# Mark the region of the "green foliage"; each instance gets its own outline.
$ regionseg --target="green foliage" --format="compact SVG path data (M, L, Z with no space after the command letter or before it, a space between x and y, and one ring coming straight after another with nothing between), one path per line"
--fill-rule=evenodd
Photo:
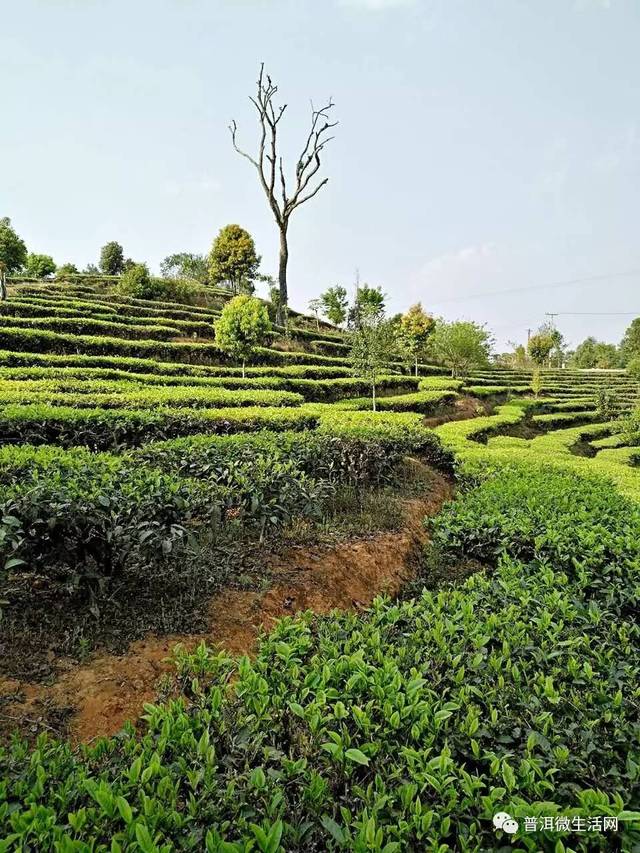
M2 265L2 271L9 274L21 270L25 264L27 259L27 251L25 242L19 237L11 224L11 221L7 216L0 219L0 265Z
M612 390L604 388L600 388L596 391L595 398L595 409L599 420L606 421L614 420L618 415L620 411L620 405L615 394Z
M381 317L385 315L386 301L386 296L382 291L381 287L376 287L363 284L357 288L354 303L349 311L348 318L349 325L352 329L356 329L363 322L368 322L370 318L376 316Z
M146 264L141 263L134 264L127 269L122 274L118 289L122 295L129 296L140 299L153 299L162 297L164 289L160 280L152 278Z
M376 412L376 389L380 375L384 372L392 354L395 342L394 330L389 322L385 320L380 308L368 306L361 306L358 317L358 323L351 335L351 345L350 360L355 374L365 378L370 383L372 408Z
M376 410L400 412L412 411L427 415L442 411L444 407L456 400L457 394L451 390L427 390L414 393L406 393L396 396L390 396L378 397L376 401ZM371 400L367 398L345 400L335 405L341 409L352 409L357 410L371 408Z
M50 256L42 254L28 253L25 264L25 271L26 275L35 278L45 278L56 273L56 264Z
M413 850L490 850L508 842L493 830L492 815L504 809L521 821L516 842L534 851L556 844L555 833L525 833L524 815L621 815L637 806L638 679L637 572L640 525L638 509L602 483L558 472L517 468L499 474L458 497L431 526L440 560L473 553L494 569L435 592L424 591L417 600L392 603L378 600L366 617L350 614L282 620L261 644L255 659L237 662L207 648L175 652L179 675L190 686L190 700L146 707L145 729L140 737L131 730L79 752L43 736L32 755L17 741L0 755L8 808L0 812L2 837L46 849L68 843L91 845L106 837L124 848L206 850L284 849ZM612 840L574 835L571 848L585 853ZM620 843L630 848L640 840L633 820L621 821Z
M122 246L117 241L111 241L104 245L101 250L99 264L100 270L107 275L120 275L124 270L124 255Z
M640 356L640 316L634 319L626 330L620 345L620 353L623 364L627 364L635 358Z
M538 398L543 387L543 382L540 369L536 368L532 373L531 385L531 389L533 392L535 397Z
M637 380L640 380L640 354L630 360L627 364L627 370L630 376Z
M261 258L256 253L254 241L249 233L238 225L230 224L221 229L213 244L209 257L209 279L214 284L222 284L229 287L235 295L244 289L253 290L253 284L257 278Z
M63 279L69 276L73 276L79 274L77 267L72 263L68 262L61 265L57 267L56 272L56 279Z
M417 303L409 308L407 312L400 318L399 342L414 363L416 377L418 373L418 366L419 358L424 357L427 351L427 343L435 327L435 319L423 310L421 304Z
M594 337L588 337L577 347L571 360L571 364L576 367L582 369L606 369L617 368L621 366L620 355L615 345L597 341Z
M327 288L320 296L319 301L324 314L330 322L337 326L341 326L346 321L348 304L347 295L347 290L343 287L339 285Z
M205 256L197 254L183 252L174 254L166 257L160 264L161 275L166 278L194 280L202 284L207 284L209 274L208 261Z
M9 404L0 410L0 429L5 443L58 444L66 447L87 446L95 450L106 450L137 446L148 440L207 432L223 434L264 429L278 430L313 427L318 419L303 408L280 408L254 406L207 408L170 407L131 409L78 408L40 403L30 405Z
M540 366L547 362L554 344L552 337L550 335L541 333L532 336L529 341L528 346L528 352L534 363Z
M450 368L452 376L466 376L472 369L487 366L492 343L491 334L482 326L470 321L456 321L448 323L441 319L436 322L435 329L431 337L430 348L437 360Z
M241 360L244 374L245 362L251 357L258 346L262 344L271 331L271 324L266 307L259 299L246 295L240 295L229 301L225 306L215 325L215 336L218 347L225 352L229 353L234 359Z

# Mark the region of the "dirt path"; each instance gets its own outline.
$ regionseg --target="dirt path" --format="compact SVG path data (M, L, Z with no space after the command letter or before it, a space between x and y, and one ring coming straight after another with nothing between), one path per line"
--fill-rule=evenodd
M443 475L431 472L431 490L422 498L405 501L405 522L402 530L349 541L330 548L292 547L277 564L269 566L270 587L261 592L225 589L210 601L208 630L202 634L150 636L132 644L125 655L99 655L81 666L72 661L52 685L11 680L0 683L0 695L6 697L0 708L0 717L37 730L50 721L68 722L68 733L74 742L116 733L127 719L135 720L139 716L143 703L153 701L157 694L158 680L173 667L166 659L177 644L192 648L203 640L235 654L251 653L260 627L269 628L278 617L309 609L322 615L334 609L352 609L366 606L380 593L396 594L414 572L420 547L427 538L422 522L425 515L434 515L452 494L452 486Z

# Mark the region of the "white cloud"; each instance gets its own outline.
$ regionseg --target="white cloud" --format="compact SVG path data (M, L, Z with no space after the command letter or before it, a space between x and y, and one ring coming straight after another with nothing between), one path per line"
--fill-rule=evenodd
M504 252L491 242L465 246L455 251L442 254L426 261L417 271L411 285L411 298L421 300L426 307L433 303L437 310L439 300L454 301L473 296L474 292L483 292L495 286L503 271Z

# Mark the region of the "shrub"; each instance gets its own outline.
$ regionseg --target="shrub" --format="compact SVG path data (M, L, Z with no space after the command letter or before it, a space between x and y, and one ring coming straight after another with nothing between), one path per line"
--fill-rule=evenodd
M639 510L602 483L555 472L512 469L460 496L432 526L444 560L480 546L493 571L398 604L377 600L368 613L283 619L260 645L255 659L236 661L206 648L176 654L180 677L190 687L189 700L147 707L141 737L131 729L78 751L43 735L33 752L17 741L0 755L8 807L0 811L0 830L13 844L43 849L96 845L107 837L124 849L151 839L157 848L220 851L258 848L296 850L494 850L515 842L530 850L559 849L557 832L525 830L524 817L619 817L619 835L567 833L562 842L580 853L595 849L633 849L640 837L631 809L637 805L638 677L637 572L640 526ZM491 819L498 811L507 811L521 823L515 839L496 832Z
M56 264L49 255L31 253L27 255L25 266L25 275L35 278L45 278L56 272Z
M118 288L119 292L123 295L141 299L151 299L162 298L164 291L164 286L161 279L152 278L146 264L138 263L130 266L122 275Z

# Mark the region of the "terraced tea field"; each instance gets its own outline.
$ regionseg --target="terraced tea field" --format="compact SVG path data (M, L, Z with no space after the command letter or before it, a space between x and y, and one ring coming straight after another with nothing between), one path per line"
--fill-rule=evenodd
M454 379L438 364L422 364L417 375L394 359L379 383L379 411L371 412L369 384L353 375L345 334L297 314L243 370L217 347L213 327L227 293L210 289L205 304L191 305L119 297L108 279L101 281L14 285L0 309L0 634L3 668L0 689L0 851L311 851L500 850L633 850L640 846L640 631L637 618L640 593L640 426L626 416L638 405L638 382L623 371L544 370L536 398L531 371L488 368ZM509 812L520 824L513 839L492 824L497 812ZM608 833L585 829L593 815L617 823ZM564 835L542 821L560 816L570 820Z

